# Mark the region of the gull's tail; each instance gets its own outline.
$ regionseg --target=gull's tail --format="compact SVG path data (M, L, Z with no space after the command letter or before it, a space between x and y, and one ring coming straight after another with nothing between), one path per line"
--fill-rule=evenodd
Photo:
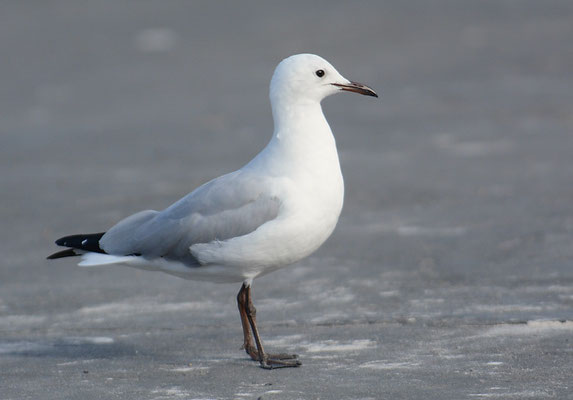
M75 256L79 256L87 252L101 253L106 254L106 253L99 245L99 241L105 232L100 233L86 234L81 234L68 236L58 239L55 243L59 246L68 247L68 249L52 254L46 258L48 259L55 259Z

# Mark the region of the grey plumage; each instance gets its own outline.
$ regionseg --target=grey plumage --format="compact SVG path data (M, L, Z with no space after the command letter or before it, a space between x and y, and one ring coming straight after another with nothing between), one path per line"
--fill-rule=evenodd
M197 243L207 243L217 240L221 241L250 233L266 222L277 217L280 205L280 199L268 194L259 178L245 171L239 170L206 183L161 212L150 210L139 212L121 221L110 229L100 240L100 245L108 254L115 255L139 254L146 258L164 257L182 262L189 266L199 266L198 262L192 255L188 247Z

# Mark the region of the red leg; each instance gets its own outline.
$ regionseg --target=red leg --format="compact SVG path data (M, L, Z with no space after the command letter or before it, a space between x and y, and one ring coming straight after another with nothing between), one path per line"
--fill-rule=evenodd
M301 365L297 355L293 354L267 354L264 349L258 330L256 322L256 310L253 304L251 296L251 287L244 284L238 295L238 299L239 309L243 326L244 340L244 346L247 352L254 360L258 360L263 368L269 369L287 367L297 367ZM255 340L256 348L253 347L249 326L252 331ZM244 323L248 321L248 326Z

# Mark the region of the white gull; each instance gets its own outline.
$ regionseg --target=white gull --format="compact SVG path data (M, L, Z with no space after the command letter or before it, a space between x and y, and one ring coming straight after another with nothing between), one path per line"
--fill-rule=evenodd
M146 270L158 270L187 279L220 282L244 282L237 297L244 335L244 347L249 355L264 368L299 366L297 355L283 354L272 355L265 352L258 333L250 287L255 278L298 261L314 252L332 234L343 206L344 186L335 141L320 104L322 99L340 91L348 91L378 97L371 88L344 78L333 66L321 57L310 54L300 54L286 58L277 67L270 83L270 97L274 122L273 136L267 146L252 160L241 169L207 182L163 211L142 211L124 219L104 233L74 235L61 238L55 243L69 249L50 255L50 259L81 255L80 266L123 265Z

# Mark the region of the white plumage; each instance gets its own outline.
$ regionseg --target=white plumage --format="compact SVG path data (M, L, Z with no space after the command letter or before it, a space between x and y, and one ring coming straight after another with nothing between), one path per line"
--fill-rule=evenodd
M270 95L275 125L273 136L267 146L250 162L239 170L213 180L198 188L162 212L146 211L130 216L110 229L100 240L100 245L110 256L93 253L84 253L80 265L86 266L118 264L147 269L156 269L188 279L212 280L220 282L249 281L263 274L298 261L315 251L331 234L337 222L343 203L344 187L334 138L320 106L321 99L340 90L335 86L323 83L348 83L326 60L314 55L297 55L284 60L276 69L271 82ZM325 70L325 78L316 77L315 70ZM125 254L140 254L126 258Z
M108 230L105 234L77 235L60 239L57 244L73 248L50 256L56 258L82 254L81 266L122 265L148 270L158 270L184 278L220 282L243 282L239 302L247 352L264 367L301 365L291 357L268 356L262 348L251 312L254 308L250 299L250 286L254 278L296 262L311 254L330 236L336 225L343 205L344 187L335 141L320 104L323 98L340 91L350 91L377 97L372 89L346 79L328 62L316 55L300 54L285 59L277 67L271 80L270 97L274 122L274 132L268 145L252 160L241 169L215 179L201 186L163 211L143 211L126 218ZM257 342L256 351L250 336L251 328Z

